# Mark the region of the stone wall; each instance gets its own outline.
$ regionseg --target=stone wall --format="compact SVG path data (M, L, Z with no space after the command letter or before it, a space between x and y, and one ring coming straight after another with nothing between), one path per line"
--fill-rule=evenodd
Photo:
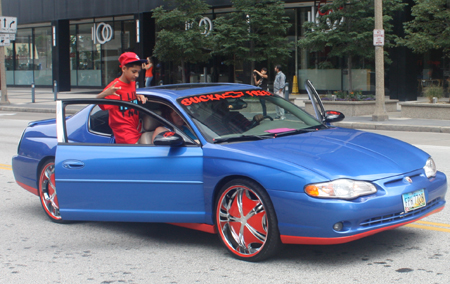
M374 114L375 110L376 102L374 101L323 101L323 103L325 110L333 110L342 112L346 117L360 116L363 115L370 115ZM386 100L385 102L386 112L393 112L397 111L397 104L398 100ZM305 100L305 110L311 114L315 114L310 100Z

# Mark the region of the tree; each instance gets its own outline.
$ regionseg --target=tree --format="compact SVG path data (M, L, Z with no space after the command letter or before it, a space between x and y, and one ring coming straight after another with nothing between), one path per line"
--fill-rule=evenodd
M252 63L252 71L254 62L259 62L267 60L283 60L290 56L291 47L288 43L286 38L287 30L291 25L285 15L284 2L279 0L232 0L233 7L235 11L218 18L214 22L214 54L224 56L227 58L224 62L229 65L233 65L237 61L244 61Z
M430 50L437 49L442 49L445 56L450 58L450 1L446 0L414 0L416 4L412 8L411 12L414 19L411 21L404 23L405 33L406 34L404 38L398 40L398 43L410 48L414 53L424 53Z
M205 34L205 29L198 24L210 7L202 0L167 0L170 6L175 8L169 11L164 9L163 6L153 9L153 17L159 30L156 37L156 43L152 54L159 59L165 61L172 61L182 66L182 82L186 83L185 68L185 64L203 62L207 61L211 55L211 51L209 48L209 37Z
M337 0L330 4L324 4L324 0L320 2L315 22L305 22L304 26L305 30L305 36L298 41L298 47L308 49L312 52L317 52L329 49L328 57L347 57L348 79L349 92L353 92L352 81L352 62L355 57L363 59L373 60L375 55L373 43L374 17L374 4L373 0ZM385 47L389 48L394 46L397 36L391 33L393 28L391 21L393 13L403 8L405 4L401 4L401 0L383 0L383 25L385 32ZM385 52L385 62L390 63L387 52Z

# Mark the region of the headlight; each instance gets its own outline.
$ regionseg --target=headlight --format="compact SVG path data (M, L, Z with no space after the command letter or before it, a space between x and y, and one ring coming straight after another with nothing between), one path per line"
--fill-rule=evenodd
M353 199L360 196L371 194L377 192L376 187L372 184L367 182L361 181L357 181L346 179L341 179L333 181L307 185L305 188L305 192L312 197L327 198Z
M434 161L430 156L427 161L424 167L423 168L427 177L428 178L436 176L437 171L436 166Z

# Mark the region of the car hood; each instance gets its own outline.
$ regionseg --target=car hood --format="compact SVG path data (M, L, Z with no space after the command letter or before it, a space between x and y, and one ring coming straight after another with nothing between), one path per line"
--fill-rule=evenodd
M221 146L240 155L248 162L268 165L285 171L294 165L308 169L330 180L346 177L361 180L375 180L414 171L423 167L429 155L421 150L407 143L385 136L356 130L340 128L333 128L319 131L259 141L230 144Z

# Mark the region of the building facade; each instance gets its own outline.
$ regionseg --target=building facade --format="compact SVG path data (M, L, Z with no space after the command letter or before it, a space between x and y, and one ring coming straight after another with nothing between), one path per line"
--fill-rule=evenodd
M133 51L143 58L151 56L156 36L156 28L151 10L164 4L164 0L98 0L94 1L82 0L2 0L3 15L17 17L18 21L16 40L9 46L5 47L5 59L7 83L10 86L30 86L33 82L38 86L52 86L56 81L59 91L66 91L76 87L102 88L118 75L119 70L118 56L124 51ZM414 100L420 92L423 84L432 80L440 80L442 85L450 71L449 62L445 62L439 54L416 55L404 48L389 50L393 64L386 66L386 93L393 99ZM331 92L337 90L346 90L348 72L344 58L328 59L325 54L312 53L293 47L290 59L283 62L265 62L256 64L256 68L268 67L270 80L274 78L273 68L274 64L281 64L291 86L295 74L298 79L300 92L304 89L302 82L306 79L312 80L320 92ZM252 69L246 64L237 62L233 67L222 64L221 58L216 57L204 64L188 65L185 71L169 62L156 62L154 83L180 83L180 72L186 72L189 82L236 82L251 83ZM285 1L285 10L291 24L287 36L289 41L295 43L304 34L303 25L316 11L320 1ZM374 93L375 80L373 64L362 61L356 63L351 72L355 90ZM212 20L220 14L231 12L231 0L208 0L211 9L205 17ZM410 18L408 11L402 11L395 19L396 32L401 33L402 23Z

